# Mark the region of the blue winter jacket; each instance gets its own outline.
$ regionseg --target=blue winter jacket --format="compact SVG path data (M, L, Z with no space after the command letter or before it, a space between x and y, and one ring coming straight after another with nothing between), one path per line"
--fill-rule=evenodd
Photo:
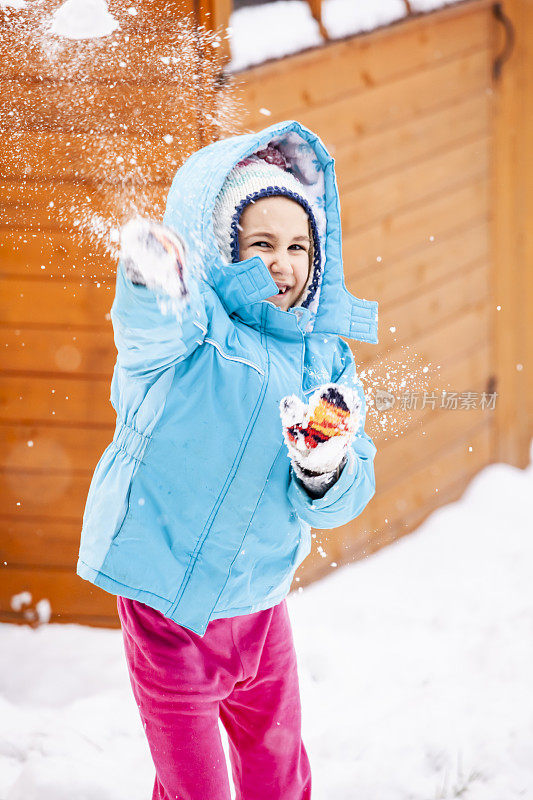
M191 282L191 303L181 319L166 311L155 292L129 281L120 262L111 314L118 354L111 385L111 402L118 416L114 436L95 469L86 504L77 574L109 592L139 600L202 636L211 619L247 614L276 605L288 594L295 570L310 551L310 527L333 528L356 518L374 493L374 446L361 425L339 479L321 499L311 499L292 473L279 415L280 398L293 393L305 399L321 384L332 381L356 387L365 403L349 346L339 337L377 342L377 303L354 298L345 288L342 269L339 201L332 159L317 136L293 120L256 133L232 137L205 147L190 157L177 173L169 193L164 222L182 235L196 280ZM327 228L323 245L325 262L317 312L302 307L283 311L265 299L277 293L277 287L260 257L229 265L224 264L215 241L211 216L214 202L227 174L240 159L289 133L298 134L304 147L313 148L316 168L324 172L325 192L323 199Z

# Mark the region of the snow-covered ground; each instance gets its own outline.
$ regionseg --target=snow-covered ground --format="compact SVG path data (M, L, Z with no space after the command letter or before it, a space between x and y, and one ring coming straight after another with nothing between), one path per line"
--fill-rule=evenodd
M305 740L314 772L313 800L531 800L533 796L533 607L532 580L533 544L533 465L523 472L506 465L491 465L475 478L460 501L436 511L418 531L363 561L331 572L329 577L288 598L299 662ZM69 625L44 625L37 629L0 624L0 800L147 800L151 796L152 766L125 669L120 632Z

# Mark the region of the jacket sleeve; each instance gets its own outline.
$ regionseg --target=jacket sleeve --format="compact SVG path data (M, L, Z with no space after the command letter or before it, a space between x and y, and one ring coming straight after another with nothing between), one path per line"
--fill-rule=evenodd
M172 307L171 299L144 286L133 283L126 274L123 263L119 261L117 273L115 296L111 311L115 343L118 353L117 364L135 377L147 377L152 373L169 367L185 358L203 341L208 329L207 315L201 281L189 278L189 299L177 312Z
M355 388L361 399L361 421L359 429L347 453L347 461L338 479L326 492L323 497L314 499L310 497L291 469L288 497L295 511L302 520L317 528L330 529L346 524L358 516L375 493L374 458L376 449L371 439L364 431L366 405L362 386L357 376L351 351L344 341L340 340L340 367L332 373L332 381Z

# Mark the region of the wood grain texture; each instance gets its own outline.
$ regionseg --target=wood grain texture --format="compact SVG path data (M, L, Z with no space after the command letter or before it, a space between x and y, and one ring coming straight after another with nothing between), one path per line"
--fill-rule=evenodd
M334 154L336 175L341 193L352 185L383 176L404 166L415 165L418 161L462 142L487 133L490 129L491 96L484 88L481 92L459 98L456 102L429 111L405 122L383 130L378 130L368 135L362 135L335 147Z
M57 376L52 378L48 375L36 377L23 372L21 375L4 374L0 387L0 421L41 423L60 422L74 424L104 425L114 422L115 414L109 400L109 379L85 379Z
M53 472L38 470L0 470L0 491L3 498L3 515L21 514L27 517L53 518L74 521L81 520L82 518L90 482L90 475L80 475L76 468L76 460L72 461L65 450L59 445L56 450L57 464L61 464L61 470L57 469Z
M97 237L81 236L79 231L70 233L63 230L41 230L29 231L21 226L17 229L15 224L12 228L0 227L0 277L35 278L42 280L44 276L53 275L64 282L99 282L114 281L116 269L116 259L112 257L106 243Z
M99 287L94 284L87 283L80 285L72 283L63 283L57 273L52 278L21 282L20 280L7 278L0 280L0 313L4 324L20 326L25 324L83 326L102 330L109 328L110 312L114 294L112 283Z
M470 221L477 223L482 218L488 218L490 211L490 180L486 174L481 174L475 178L441 195L436 187L433 195L413 205L399 209L368 226L343 237L343 256L347 272L352 276L371 270L376 263L395 258L431 245L435 241L455 230L462 229Z
M409 251L405 254L375 263L370 270L352 276L351 268L345 267L346 280L355 295L361 297L370 297L372 293L379 298L380 313L400 302L439 283L443 284L475 264L483 263L488 264L490 260L490 224L483 216L480 220L467 222L464 226L443 233L432 241L424 241L418 249Z
M12 326L0 326L0 344L3 368L6 372L31 373L52 378L57 374L85 377L96 377L110 380L116 357L116 352L111 325L107 318L105 327L83 326L76 325L58 326L56 317L48 324L36 324L32 321L31 327L17 322ZM70 298L74 303L77 298Z
M7 621L24 620L23 614L15 615L11 607L11 598L15 595L28 590L32 596L31 608L41 599L47 599L51 605L52 615L51 622L73 621L82 622L85 616L107 618L113 616L116 610L116 597L107 593L78 577L73 569L44 568L34 569L23 568L17 569L3 568L0 586L0 618Z
M41 231L48 229L58 229L78 234L77 229L84 231L89 242L100 235L102 228L106 236L106 222L111 219L117 227L137 212L160 219L164 210L169 186L157 184L148 184L140 186L127 185L111 190L103 186L79 182L55 182L51 183L25 180L7 180L0 181L0 195L3 201L0 211L0 226L22 228L26 232L30 229Z
M101 134L117 132L122 133L142 133L149 136L158 136L163 132L176 135L187 141L198 142L198 122L196 114L196 89L187 87L187 93L177 92L174 86L164 84L143 86L120 83L107 84L68 81L40 83L18 79L9 80L0 100L3 132L8 134L32 131L61 131L69 133L88 133L97 128Z
M56 423L44 424L0 424L0 468L5 472L12 470L45 471L52 475L64 471L66 463L69 469L79 474L91 475L101 455L112 439L115 425L114 421L103 427L66 426Z
M10 569L56 569L75 570L77 559L81 527L79 521L67 521L55 518L51 519L33 518L2 517L2 537L0 541L0 564Z
M162 129L156 136L144 136L133 133L69 133L55 130L36 132L24 131L11 135L7 141L0 142L0 178L15 179L22 175L35 180L95 181L105 184L120 184L126 181L144 181L169 183L179 167L197 148L199 142L179 136L172 136Z
M531 133L533 129L533 102L531 73L533 69L533 11L529 0L511 0L503 5L503 11L513 27L515 40L511 57L504 64L501 76L494 86L495 99L492 184L492 211L497 223L493 227L494 268L491 277L494 299L493 325L496 372L502 396L497 412L498 452L501 459L525 467L529 461L531 437L533 433L533 413L531 399L533 384L533 329L531 323L531 310L533 306L533 237L531 233L531 212L533 208L533 160L531 154ZM495 49L501 50L503 35L500 24L494 22Z
M370 88L364 93L347 95L329 103L324 107L303 108L298 114L298 120L319 134L328 147L334 148L353 139L403 123L416 116L455 102L466 95L481 91L487 86L490 74L490 64L489 51L484 49L435 66L430 69L404 76L385 84Z
M489 160L489 151L490 139L487 134L480 138L476 136L472 141L467 140L433 155L429 158L421 158L416 163L389 171L384 175L346 190L343 195L341 206L341 219L343 230L348 235L361 229L366 229L375 222L401 212L403 208L424 202L434 197L437 191L441 198L468 181L488 172Z
M242 83L242 93L248 114L243 123L252 128L264 126L264 118L259 112L259 108L269 108L273 120L295 117L299 119L302 111L311 107L319 108L344 95L357 93L365 94L370 90L406 75L419 73L435 65L487 46L491 22L489 14L469 3L470 8L463 8L461 13L448 18L442 14L439 24L435 24L435 18L405 22L387 31L379 31L350 38L345 42L336 42L315 50L248 70L238 76ZM284 80L288 67L291 75L291 81Z

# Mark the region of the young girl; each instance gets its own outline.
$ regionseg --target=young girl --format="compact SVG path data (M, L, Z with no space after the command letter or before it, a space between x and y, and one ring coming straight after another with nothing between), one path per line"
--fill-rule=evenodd
M228 734L232 772L238 800L307 800L311 792L310 767L301 737L297 666L286 602L295 570L310 551L310 527L333 528L354 519L374 493L373 444L364 431L365 405L350 349L340 336L376 343L377 305L349 295L343 281L339 203L332 158L315 134L291 120L262 131L216 142L195 153L178 171L169 194L163 225L133 220L124 228L112 318L118 356L111 387L111 401L117 413L116 432L95 470L84 516L78 574L117 596L129 673L156 770L153 800L229 800L230 789L218 724L220 718Z

